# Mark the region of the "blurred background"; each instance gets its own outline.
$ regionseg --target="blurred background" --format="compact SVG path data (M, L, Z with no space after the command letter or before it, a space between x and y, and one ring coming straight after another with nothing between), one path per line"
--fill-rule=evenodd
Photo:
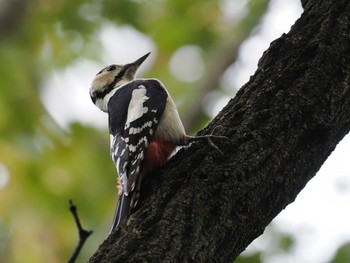
M255 71L258 60L271 42L289 29L302 12L299 0L153 0L71 0L0 0L0 262L66 262L77 244L78 238L77 230L68 208L68 199L73 198L84 227L95 232L87 241L78 262L86 262L107 235L112 219L116 198L115 182L116 172L109 155L109 137L107 127L107 116L94 106L88 94L90 83L98 71L112 63L122 64L131 62L148 52L153 52L139 71L139 76L159 78L167 87L176 102L188 133L193 134L213 118ZM346 136L316 176L299 195L296 201L285 209L263 233L236 262L338 262L350 262L350 165L347 159L350 153L350 139Z

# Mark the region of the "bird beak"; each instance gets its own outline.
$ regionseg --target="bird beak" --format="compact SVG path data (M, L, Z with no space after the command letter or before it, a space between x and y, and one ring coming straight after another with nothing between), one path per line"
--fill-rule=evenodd
M146 59L150 54L152 52L150 52L133 62L125 65L126 68L127 66L127 75L132 78L133 78L136 72L139 67Z
M146 54L132 63L131 64L136 66L139 67L146 59L150 54L152 52L150 52Z

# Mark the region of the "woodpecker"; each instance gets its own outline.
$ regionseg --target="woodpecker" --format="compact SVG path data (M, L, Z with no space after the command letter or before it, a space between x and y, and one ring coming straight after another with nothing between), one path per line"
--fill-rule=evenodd
M211 138L211 135L194 137L186 135L184 127L181 121L175 104L164 85L158 79L135 79L135 75L138 68L146 59L150 53L148 53L130 64L121 65L110 65L98 72L91 84L90 91L90 96L93 102L99 109L108 114L110 141L110 153L118 174L120 186L119 197L110 233L124 224L131 208L136 207L142 178L155 169L164 165L177 146L186 145L194 141Z

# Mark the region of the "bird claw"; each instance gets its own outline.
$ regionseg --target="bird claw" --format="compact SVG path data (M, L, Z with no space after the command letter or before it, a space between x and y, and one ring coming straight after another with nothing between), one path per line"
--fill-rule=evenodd
M192 142L193 142L206 139L207 140L209 145L219 152L220 152L221 155L225 155L224 154L215 144L212 139L216 139L225 140L231 143L231 141L228 137L224 136L214 135L210 134L212 135L196 136L197 137L188 136L184 139L183 144L184 145L186 145Z
M218 148L219 147L215 145L213 141L212 141L210 137L207 137L208 143L208 144L219 152L222 154L220 155L224 155L224 153Z
M213 141L212 139L214 138L215 139L225 140L229 143L231 144L232 141L228 137L224 136L210 135L206 135L208 136L204 136L202 137L206 137L208 141L208 144L216 150L222 155L224 155L224 154L219 148Z

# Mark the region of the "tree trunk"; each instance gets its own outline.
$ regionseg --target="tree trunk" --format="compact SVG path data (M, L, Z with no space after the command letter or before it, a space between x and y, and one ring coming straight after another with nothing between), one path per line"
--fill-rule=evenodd
M131 214L126 226L109 236L89 261L94 262L231 262L256 238L263 233L264 229L278 213L293 201L306 184L316 173L338 143L350 129L350 2L346 0L303 0L304 13L287 34L272 43L259 62L258 69L247 83L201 134L215 134L228 136L232 141L231 145L223 140L215 140L215 144L223 151L223 155L205 142L197 143L179 151L163 169L149 176L145 181L139 207Z

